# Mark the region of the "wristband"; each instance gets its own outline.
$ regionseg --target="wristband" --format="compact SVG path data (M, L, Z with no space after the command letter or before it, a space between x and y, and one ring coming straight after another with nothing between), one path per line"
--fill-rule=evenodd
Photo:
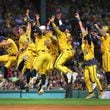
M81 20L79 19L76 20L79 22L81 22Z

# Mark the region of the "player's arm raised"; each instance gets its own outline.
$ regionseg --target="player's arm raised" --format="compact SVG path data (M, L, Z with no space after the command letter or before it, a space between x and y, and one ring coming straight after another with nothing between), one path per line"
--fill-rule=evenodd
M84 38L86 36L88 32L87 31L84 27L80 18L79 13L76 13L75 16L78 21L78 23L82 33L82 42Z
M78 21L80 28L82 33L86 33L87 32L83 25L78 12L77 14L76 12L75 16Z
M61 34L61 32L57 25L54 23L55 17L56 16L51 16L53 17L49 18L49 20L51 23L53 27L57 34Z
M31 23L29 22L27 22L26 35L28 41L32 40L31 39Z
M94 24L94 25L101 35L104 36L106 35L106 32L97 25L99 24Z
M40 15L36 13L35 15L36 23L36 24L39 28L40 24L40 20L39 22L40 18Z

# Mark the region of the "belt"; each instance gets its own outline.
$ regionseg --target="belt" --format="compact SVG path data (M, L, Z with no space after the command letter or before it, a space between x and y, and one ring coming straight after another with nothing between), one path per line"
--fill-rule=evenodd
M37 52L31 49L28 49L28 51L31 51L35 53Z
M32 51L32 49L27 49L30 51Z
M66 50L67 51L74 50L70 48L71 49L64 49L64 52Z
M67 51L71 50L73 49L67 49Z
M13 55L9 55L12 56L17 56L15 54L11 54Z
M36 52L48 52L45 50L39 50Z
M87 61L84 61L84 65L86 66L90 66L98 64L97 63L97 62L94 58Z

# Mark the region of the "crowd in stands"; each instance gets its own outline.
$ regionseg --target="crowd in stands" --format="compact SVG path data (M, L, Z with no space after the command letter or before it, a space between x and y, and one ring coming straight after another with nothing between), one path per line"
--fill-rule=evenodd
M73 85L73 88L76 89L80 90L84 90L86 89L84 79L83 77L82 54L80 47L81 41L81 33L79 28L74 17L74 15L76 12L80 13L81 17L82 20L85 26L92 27L95 22L96 24L96 22L100 25L110 25L110 9L108 8L110 4L109 0L99 0L67 0L47 0L47 7L46 11L47 15L47 19L53 14L59 15L60 12L62 17L62 18L65 24L69 26L71 28L71 32L73 36L73 45L75 49L76 53L75 57L73 61L67 62L67 65L78 73L79 73L77 79ZM33 4L31 0L2 0L4 1L0 1L0 35L4 35L4 36L13 38L17 43L18 37L18 27L23 24L25 24L25 17L26 7L28 10L29 8L32 15L32 20L35 19L33 16L35 13L36 8L34 4ZM7 83L3 84L3 71L2 66L3 64L1 63L0 70L0 90L15 90L24 89L25 81L26 80L20 80L22 79L19 75L15 70L14 67L10 69L9 68L8 74L9 72L9 79ZM65 88L65 83L63 78L56 72L52 73L49 78L49 83L48 88L49 90L54 89L61 89L61 90ZM98 62L98 68L97 70L104 88L106 84L106 82L101 65L101 59L100 42L97 42L97 39L94 39L95 44L96 42L95 55ZM4 54L4 49L0 49L0 55ZM36 87L32 87L33 91ZM1 85L5 85L3 86L1 86ZM71 65L69 64L72 63Z

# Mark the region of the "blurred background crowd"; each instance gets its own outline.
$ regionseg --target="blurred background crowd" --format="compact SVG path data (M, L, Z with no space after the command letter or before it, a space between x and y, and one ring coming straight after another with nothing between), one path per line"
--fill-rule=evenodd
M69 66L75 71L79 73L78 77L73 86L74 89L85 90L85 84L83 76L82 55L81 48L80 50L81 39L80 35L81 33L79 28L74 17L74 15L76 12L80 13L82 21L83 21L84 25L89 26L87 27L92 27L95 22L96 24L96 22L101 25L110 25L110 7L109 9L110 4L110 0L44 0L45 3L46 1L46 9L44 13L46 13L46 17L45 21L47 21L50 16L54 14L58 20L60 18L65 25L69 26L73 37L73 44L76 51L75 60L74 58L72 62L68 62L67 65ZM38 1L32 0L1 0L0 3L0 35L4 35L4 36L13 38L17 43L18 37L18 27L23 24L25 24L25 18L26 10L29 9L30 11L30 18L34 23L35 21L35 15L37 14L41 15L41 10L40 10L42 6L41 1L44 1L42 0L36 0ZM2 83L5 83L2 81L3 76L3 72L2 63L0 63L0 90L15 90L24 89L25 82L14 69L14 67L9 70L9 81L1 87ZM65 83L63 78L56 72L55 72L50 75L49 80L49 84L48 89L64 89L65 87ZM104 88L106 83L105 79L101 65L101 59L100 42L97 41L97 39L94 39L94 43L96 44L95 53L96 58L98 62L98 66L97 71L100 77L100 79L103 85ZM4 51L1 47L0 51L0 55L1 55L5 52ZM41 21L41 25L45 23ZM59 25L57 21L56 19L56 24ZM32 87L33 90L36 87Z

